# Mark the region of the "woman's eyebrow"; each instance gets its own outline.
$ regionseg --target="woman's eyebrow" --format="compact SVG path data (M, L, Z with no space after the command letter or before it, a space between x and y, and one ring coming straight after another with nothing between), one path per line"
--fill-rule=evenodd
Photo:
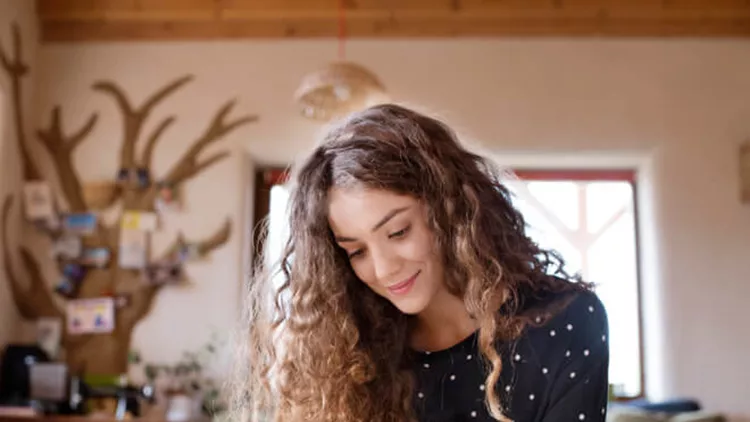
M404 207L396 208L387 213L382 219L375 224L371 230L373 232L377 230L397 215L409 209L409 205ZM354 242L358 239L349 237L342 237L336 236L335 240L340 243Z

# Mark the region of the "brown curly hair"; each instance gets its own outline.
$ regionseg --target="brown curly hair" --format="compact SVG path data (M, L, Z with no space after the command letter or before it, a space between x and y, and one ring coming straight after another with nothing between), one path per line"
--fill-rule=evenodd
M445 282L450 292L463 299L467 310L479 325L479 346L488 368L486 380L486 404L493 418L504 420L495 385L502 369L496 342L515 339L531 321L528 299L552 292L576 291L588 287L564 272L562 260L555 253L543 250L525 234L525 220L512 204L510 191L502 184L502 173L492 162L461 146L452 130L440 121L394 104L376 106L354 114L328 133L311 155L292 172L289 208L290 233L281 262L276 269L260 266L250 283L244 325L247 334L242 345L238 371L239 385L234 384L235 408L247 420L312 421L415 421L412 405L413 378L409 340L412 319L357 279L346 256L335 242L327 220L327 193L331 187L368 187L410 195L427 205L429 226L433 230L445 268Z

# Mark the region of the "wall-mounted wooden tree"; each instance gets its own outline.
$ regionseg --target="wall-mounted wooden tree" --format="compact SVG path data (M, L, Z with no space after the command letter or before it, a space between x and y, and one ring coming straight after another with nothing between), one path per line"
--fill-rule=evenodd
M97 374L118 374L126 372L131 334L135 326L146 316L163 284L143 283L142 271L118 267L117 259L120 231L119 224L107 225L99 218L95 233L82 239L84 248L104 247L112 251L109 263L105 268L91 268L86 273L75 298L92 298L110 294L127 295L129 300L126 306L116 308L115 329L109 334L93 334L73 335L63 332L62 345L70 371ZM39 262L27 247L11 245L8 234L14 200L12 193L4 200L2 208L2 243L5 274L19 312L25 319L34 320L44 317L55 317L65 321L64 298L58 297L43 277ZM141 138L145 122L156 106L191 80L192 76L185 76L174 81L155 92L139 106L135 106L116 83L109 81L95 82L93 89L112 98L123 116L124 132L120 152L120 170L151 169L153 153L161 136L176 121L174 116L166 117L147 138L145 146L139 150L137 146ZM71 134L63 129L60 105L52 110L49 126L37 132L38 139L51 157L66 204L59 205L71 213L89 212L81 181L71 158L77 147L85 140L97 123L97 114L91 115L79 129ZM202 151L239 127L256 120L257 116L228 117L235 103L234 99L224 104L217 112L204 132L197 137L160 182L176 188L228 156L228 152L221 152L202 158ZM6 52L0 43L0 63L10 81L13 122L22 160L23 181L40 181L43 176L30 151L30 140L26 137L22 104L23 81L30 71L23 59L20 32L17 25L13 25L11 53ZM143 185L133 181L120 185L110 206L121 205L123 210L152 212L159 188L154 182ZM189 243L201 254L208 253L224 244L230 238L231 221L227 220L220 229L208 238ZM21 272L14 269L12 258L17 249L26 272L26 283ZM188 243L180 233L167 255Z

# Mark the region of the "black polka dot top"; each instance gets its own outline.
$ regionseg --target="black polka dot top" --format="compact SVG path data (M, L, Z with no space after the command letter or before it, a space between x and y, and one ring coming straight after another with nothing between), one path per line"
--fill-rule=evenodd
M578 293L567 306L545 321L538 319L539 324L527 327L522 335L512 343L499 346L504 368L496 388L505 415L515 422L605 421L608 392L608 366L609 360L607 315L597 296L592 293ZM417 353L415 368L417 383L414 400L419 422L493 421L485 405L485 364L480 357L476 332L461 342L445 350Z

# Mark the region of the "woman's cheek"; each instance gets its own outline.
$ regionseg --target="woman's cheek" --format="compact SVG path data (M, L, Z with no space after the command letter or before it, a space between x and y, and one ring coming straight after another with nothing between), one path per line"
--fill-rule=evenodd
M373 283L374 279L371 266L370 266L365 258L360 258L352 263L352 268L356 276L363 282L371 287L374 287Z
M425 261L431 254L433 247L427 236L425 236L415 233L415 235L407 239L399 245L400 249L400 254L406 261Z

